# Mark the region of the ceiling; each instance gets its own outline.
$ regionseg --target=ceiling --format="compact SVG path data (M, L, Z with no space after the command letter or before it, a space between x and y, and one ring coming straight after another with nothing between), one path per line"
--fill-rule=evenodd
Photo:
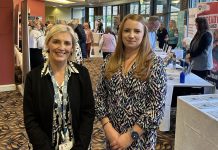
M134 2L138 2L141 0L43 0L45 1L45 5L47 6L54 7L69 7L80 6L93 7L109 5L115 5L127 3Z

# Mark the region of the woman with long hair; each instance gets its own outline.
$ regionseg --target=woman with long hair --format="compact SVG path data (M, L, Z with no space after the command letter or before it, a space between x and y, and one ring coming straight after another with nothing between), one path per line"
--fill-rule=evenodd
M191 72L192 71L195 74L205 79L210 73L210 71L213 67L212 51L213 45L213 41L211 32L209 30L209 26L207 21L206 18L200 17L198 17L195 19L197 31L190 44L190 50L187 51L186 59L190 61L190 64L192 68Z
M178 40L178 30L176 25L176 21L174 20L170 20L169 25L168 37L168 41L167 41L169 46L173 47L171 48L173 49L177 46Z
M107 139L107 149L124 149L133 150L138 149L142 150L155 149L157 135L156 130L158 127L163 116L163 112L165 104L166 82L166 75L163 62L161 58L155 55L150 46L146 24L146 22L143 16L135 14L128 14L123 20L119 29L118 41L115 52L111 56L106 59L101 71L101 74L97 85L96 96L96 104L95 108L97 117L101 122Z

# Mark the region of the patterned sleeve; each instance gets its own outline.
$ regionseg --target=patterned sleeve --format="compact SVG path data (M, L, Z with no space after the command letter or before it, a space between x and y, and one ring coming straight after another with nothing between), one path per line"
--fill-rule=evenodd
M148 90L147 91L148 93L144 95L143 105L145 106L144 111L144 112L139 118L136 123L145 130L149 128L152 129L150 128L156 129L159 125L162 118L164 114L165 103L166 87L166 73L165 69L163 65L164 64L162 59L159 57L155 57L153 63L153 65L151 69L151 73L147 85Z
M75 44L75 49L71 57L70 56L70 61L72 61L78 64L82 64L83 59L82 58L82 54L80 46L78 42L79 42L78 36L75 32L74 39L75 37L75 42L76 46Z
M99 120L103 119L106 115L107 117L108 111L107 111L108 109L108 105L106 103L108 93L106 87L106 79L104 75L105 71L105 66L107 62L107 59L103 65L102 65L100 74L99 79L97 85L96 92L94 96L95 98L95 106L96 116L98 119Z

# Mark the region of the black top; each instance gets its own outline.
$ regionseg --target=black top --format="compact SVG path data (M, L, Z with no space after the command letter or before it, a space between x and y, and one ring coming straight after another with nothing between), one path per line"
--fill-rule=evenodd
M166 41L164 39L167 37L165 36L169 34L168 33L166 29L164 27L161 31L160 29L160 27L157 31L157 41L162 42Z
M53 86L50 75L41 76L41 71L43 66L40 66L28 73L26 79L25 84L23 106L25 127L31 144L33 145L34 150L54 150L54 147L52 145L52 127L53 113L54 95L54 91ZM72 150L87 150L89 145L93 128L94 114L94 100L92 90L91 82L88 71L85 67L74 63L75 68L80 72L78 73L72 73L68 81L67 91L68 93L70 105L72 116L72 125L74 137L75 142Z

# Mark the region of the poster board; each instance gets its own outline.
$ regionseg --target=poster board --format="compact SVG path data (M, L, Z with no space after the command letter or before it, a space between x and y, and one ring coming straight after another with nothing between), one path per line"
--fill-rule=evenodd
M179 13L178 11L178 16L177 21L178 27L177 25L178 29L178 33L179 35L178 38L179 38L178 41L177 47L182 47L182 40L184 37L184 25L185 11L180 11Z
M190 8L188 11L188 37L193 38L197 30L195 24L195 19L197 16L198 9L196 8Z

